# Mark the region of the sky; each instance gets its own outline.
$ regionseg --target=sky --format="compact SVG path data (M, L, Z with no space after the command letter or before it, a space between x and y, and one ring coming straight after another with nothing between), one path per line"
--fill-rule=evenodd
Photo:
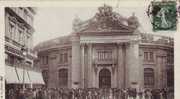
M103 6L104 3L101 4L96 6L87 6L79 7L81 6L71 7L38 7L37 9L37 13L35 16L34 24L35 32L33 36L34 38L33 42L34 46L41 42L52 39L72 33L72 25L73 19L77 16L82 20L87 20L93 17L98 10L98 7ZM132 15L133 11L138 18L138 19L141 25L140 28L141 31L147 33L154 33L152 30L152 26L150 22L150 20L147 16L146 12L147 8L148 7L144 5L132 6L127 6L129 5L124 6L120 4L119 6L107 4L113 7L113 11L120 13L120 14L125 17L129 17ZM174 31L162 31L160 32L155 32L155 34L161 35L172 36L174 35Z

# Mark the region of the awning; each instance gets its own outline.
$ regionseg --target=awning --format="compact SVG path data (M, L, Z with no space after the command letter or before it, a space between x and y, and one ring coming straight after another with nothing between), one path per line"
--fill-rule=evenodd
M32 83L35 84L45 84L43 79L42 74L41 72L34 71L30 71L28 72Z
M6 71L5 69L6 73L5 75L6 83L9 84L45 84L42 76L42 73L40 72L35 71L21 68L10 66L6 66Z
M15 84L20 83L20 82L17 75L16 70L15 72L15 67L9 66L5 66L5 75L6 83L9 84Z
M23 84L30 84L31 83L30 78L28 72L28 70L21 68L16 68L17 72L18 75L20 79L20 83Z

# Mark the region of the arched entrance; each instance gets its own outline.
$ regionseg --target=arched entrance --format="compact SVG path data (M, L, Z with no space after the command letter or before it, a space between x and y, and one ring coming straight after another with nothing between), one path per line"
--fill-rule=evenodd
M102 69L99 73L99 88L111 88L111 72L107 69Z

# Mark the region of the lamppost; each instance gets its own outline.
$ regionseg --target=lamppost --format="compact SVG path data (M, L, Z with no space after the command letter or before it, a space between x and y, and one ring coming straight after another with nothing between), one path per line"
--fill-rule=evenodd
M26 60L27 50L24 45L21 50L23 55L23 65L22 63L23 67L22 65L23 69L23 83L22 81L23 85L23 92L25 88L25 82L24 84L25 76L25 68Z

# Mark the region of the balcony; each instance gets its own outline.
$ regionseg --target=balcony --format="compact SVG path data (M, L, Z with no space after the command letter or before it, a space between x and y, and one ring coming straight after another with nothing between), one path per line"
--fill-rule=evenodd
M105 59L103 60L95 59L94 58L93 63L98 65L99 64L117 64L117 59Z

